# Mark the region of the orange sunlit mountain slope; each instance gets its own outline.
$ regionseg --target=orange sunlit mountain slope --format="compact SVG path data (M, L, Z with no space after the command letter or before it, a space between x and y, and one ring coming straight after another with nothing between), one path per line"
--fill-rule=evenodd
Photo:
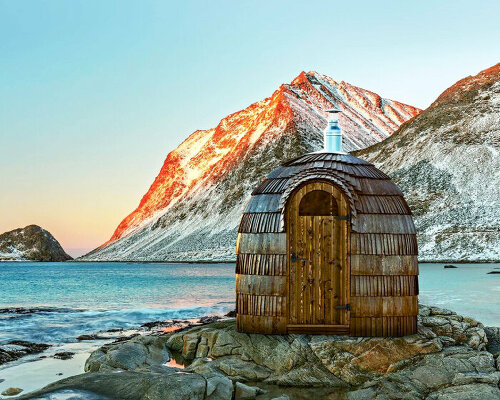
M326 123L324 111L334 106L341 109L340 124L343 130L345 150L353 150L366 147L387 138L404 122L418 114L421 110L411 106L383 98L377 94L342 81L338 82L316 72L302 73L289 84L284 84L269 97L222 119L216 128L205 130L198 130L191 135L176 149L169 153L160 172L136 209L121 222L108 242L85 257L89 259L176 259L175 252L167 249L174 243L181 247L183 238L191 242L187 237L198 231L208 235L212 231L224 231L229 241L237 223L239 214L254 183L269 170L282 160L303 152L317 150L321 147L322 131ZM215 252L225 258L230 257L231 244L220 243ZM201 204L210 207L213 215L207 215L199 208ZM242 172L242 165L254 164L258 159L257 166ZM188 253L197 253L188 244ZM182 221L189 221L189 225L183 226ZM224 209L225 214L216 217ZM221 252L221 246L228 249Z

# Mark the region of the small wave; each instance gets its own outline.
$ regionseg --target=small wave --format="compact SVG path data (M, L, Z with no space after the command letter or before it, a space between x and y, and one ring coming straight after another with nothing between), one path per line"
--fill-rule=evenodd
M53 307L47 306L42 307L14 307L0 308L0 314L13 314L24 315L42 313L59 313L74 312L78 312L85 311L85 309L69 308Z
M145 322L194 319L209 315L216 315L221 316L234 309L234 302L224 302L209 306L194 306L178 308L147 308L102 310L60 309L56 312L45 312L46 310L29 314L17 314L19 316L30 314L30 318L0 318L0 343L5 343L12 340L23 340L46 343L66 343L76 341L76 337L85 334L90 334L111 329L131 329L140 327Z

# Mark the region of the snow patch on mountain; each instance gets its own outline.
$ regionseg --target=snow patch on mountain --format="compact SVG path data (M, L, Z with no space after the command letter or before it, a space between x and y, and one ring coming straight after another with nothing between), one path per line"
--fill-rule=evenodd
M283 85L269 97L222 119L216 128L196 131L176 149L169 153L159 174L137 208L122 221L108 242L81 259L88 260L132 260L139 261L162 260L175 261L214 260L234 260L236 233L241 214L252 190L265 175L285 160L309 152L322 148L322 132L326 124L327 110L333 107L343 110L339 122L344 134L344 147L348 150L359 149L374 144L387 137L404 122L418 114L421 110L392 100L384 99L374 93L342 81L337 81L316 72L302 73L289 84Z
M496 261L500 259L500 63L473 77L465 78L447 90L424 112L406 124L390 138L379 144L361 151L357 155L374 163L382 170L392 176L402 189L413 212L419 240L419 259L423 261Z

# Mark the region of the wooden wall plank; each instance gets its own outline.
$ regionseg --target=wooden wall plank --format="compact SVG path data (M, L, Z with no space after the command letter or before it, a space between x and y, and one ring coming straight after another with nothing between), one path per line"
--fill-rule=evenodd
M286 296L286 277L282 276L248 275L236 274L236 293L258 295Z
M345 335L349 334L349 326L345 325L306 325L304 324L300 325L287 325L287 334L305 334L328 335Z
M238 293L236 294L237 308L239 314L255 315L275 317L286 317L286 299L284 296L254 295Z
M277 233L282 232L281 226L281 213L269 213L244 213L240 222L238 233Z
M280 276L287 276L286 261L286 254L250 254L238 254L237 257L235 274L259 275Z
M353 232L368 233L379 233L402 234L416 234L416 230L411 215L396 215L374 214L358 214L353 222Z
M236 328L238 332L256 333L267 334L287 334L287 326L286 317L272 317L251 315L239 314L238 313L236 321Z
M351 235L351 254L382 255L418 255L418 249L416 235L412 234L363 234L353 232Z
M418 314L418 296L384 297L369 297L351 296L351 317L371 317L394 316L409 316Z
M257 254L286 254L286 233L239 233L237 243L236 253L241 254L246 253Z
M366 317L362 318L356 317L351 317L350 332L348 333L352 336L381 336L385 337L392 336L404 336L413 334L417 332L417 316L388 316L386 317Z
M415 275L407 275L403 276L399 275L375 276L369 276L351 275L351 296L413 296L418 295L418 277Z

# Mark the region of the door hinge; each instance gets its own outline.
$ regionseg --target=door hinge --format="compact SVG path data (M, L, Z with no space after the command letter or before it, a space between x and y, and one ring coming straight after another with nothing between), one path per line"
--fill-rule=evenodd
M350 311L350 304L345 304L347 305L337 306L333 307L336 309L344 309L348 311Z
M351 215L349 214L350 215L342 216L334 216L334 219L339 220L345 220L351 222Z

